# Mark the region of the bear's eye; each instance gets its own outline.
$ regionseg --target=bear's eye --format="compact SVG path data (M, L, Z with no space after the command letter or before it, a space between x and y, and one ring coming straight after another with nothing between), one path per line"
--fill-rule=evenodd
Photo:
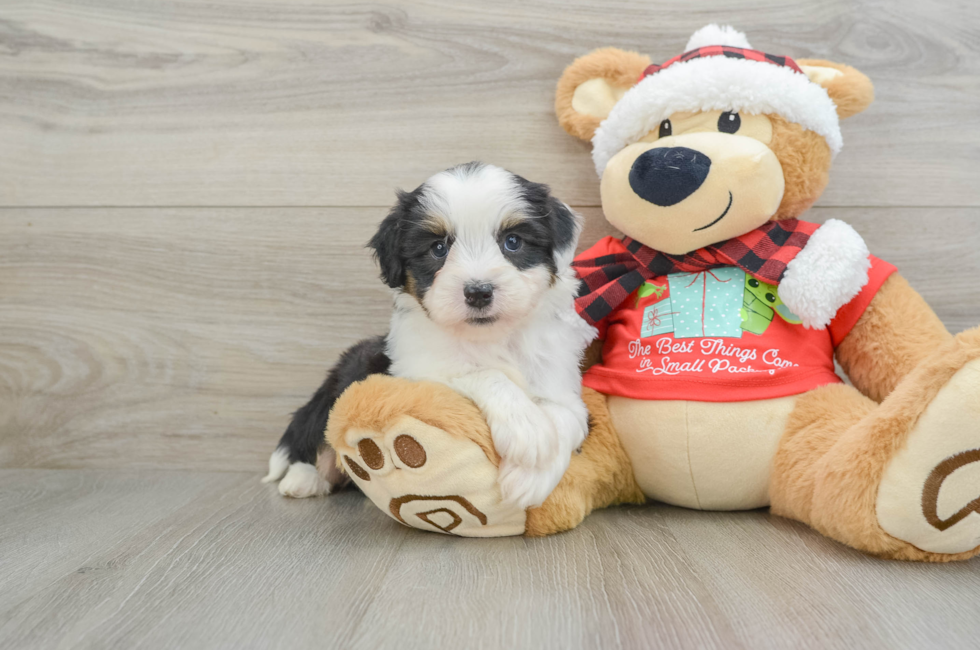
M766 292L765 296L766 300L770 302L771 303L775 303L777 300L776 296L771 293Z
M756 279L751 277L748 281L749 286L753 288L757 288L760 286L760 282Z
M437 259L441 259L445 257L448 253L449 248L445 241L440 240L435 242L431 245L430 250L431 255Z
M738 112L725 112L720 115L718 122L718 129L722 132L732 134L737 132L740 127L740 118Z
M658 137L661 138L668 137L672 135L672 125L669 119L665 119L660 123Z

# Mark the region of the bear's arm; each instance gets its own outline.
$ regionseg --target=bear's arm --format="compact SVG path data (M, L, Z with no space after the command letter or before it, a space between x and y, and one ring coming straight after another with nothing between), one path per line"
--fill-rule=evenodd
M883 284L857 323L838 346L836 352L838 361L856 388L875 401L881 402L919 362L939 347L952 340L952 336L924 299L899 274L894 273Z

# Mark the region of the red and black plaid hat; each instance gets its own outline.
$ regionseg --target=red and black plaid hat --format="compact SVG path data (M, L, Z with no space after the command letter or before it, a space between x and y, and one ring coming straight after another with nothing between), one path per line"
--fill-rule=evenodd
M751 49L724 45L712 45L695 48L673 58L662 64L652 64L645 69L639 80L656 73L675 63L714 56L724 56L730 58L764 62L787 67L796 72L804 74L802 70L793 59L787 56L778 56Z
M836 107L824 88L810 80L804 69L788 56L770 54L752 48L744 34L729 27L710 25L693 34L684 52L662 64L654 64L647 67L635 85L625 93L596 131L593 140L593 158L597 172L601 176L610 159L625 147L637 141L674 113L716 110L779 115L824 137L834 155L841 149L842 141Z

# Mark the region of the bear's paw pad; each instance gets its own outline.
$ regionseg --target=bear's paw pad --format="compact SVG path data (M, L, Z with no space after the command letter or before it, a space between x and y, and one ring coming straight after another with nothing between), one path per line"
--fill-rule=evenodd
M526 519L525 511L512 504L503 502L497 481L498 469L478 444L406 415L402 415L386 426L384 431L366 430L353 428L346 431L343 441L335 446L343 467L362 491L384 512L402 524L423 530L468 537L492 537L524 534Z

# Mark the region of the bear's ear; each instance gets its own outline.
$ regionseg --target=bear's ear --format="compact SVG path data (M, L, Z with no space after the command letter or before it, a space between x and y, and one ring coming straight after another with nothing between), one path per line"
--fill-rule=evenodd
M827 92L836 105L839 119L843 119L864 111L874 100L874 86L868 77L853 67L824 60L816 60L800 59L797 63L810 80L822 86Z
M555 107L559 122L568 133L583 140L589 141L600 123L607 117L612 108L625 92L635 84L651 61L647 56L610 47L599 49L577 59L567 67L558 82Z

